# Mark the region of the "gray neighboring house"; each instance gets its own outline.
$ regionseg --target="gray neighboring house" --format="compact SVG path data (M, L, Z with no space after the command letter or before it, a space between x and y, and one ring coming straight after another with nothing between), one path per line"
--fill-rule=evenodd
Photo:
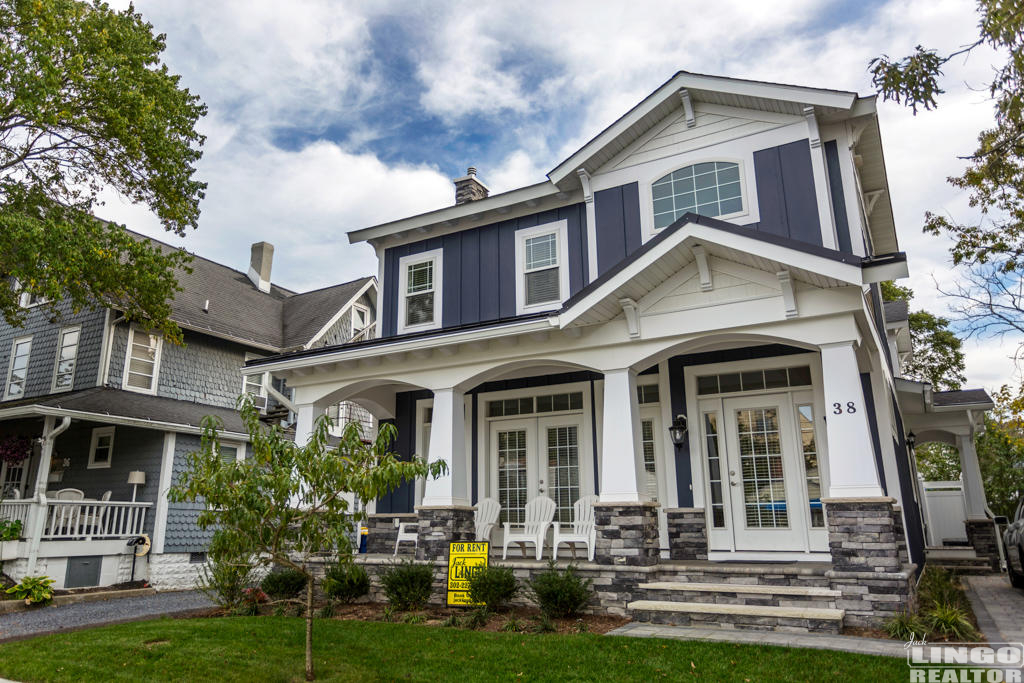
M378 281L373 276L301 294L271 284L272 244L253 243L248 273L196 256L190 273L178 273L182 290L174 300L172 317L184 331L184 345L175 345L129 322L115 309L73 312L65 305L57 321L26 296L27 321L17 329L0 322L0 443L24 445L25 457L21 462L0 462L0 519L19 519L25 524L20 542L0 544L4 572L16 579L26 575L48 575L58 588L110 585L130 580L135 550L127 542L143 535L150 542L149 553L135 558L134 579L148 579L157 589L192 586L197 564L204 561L209 535L194 524L201 505L169 503L166 493L185 468L185 457L199 447L202 418L212 414L224 420L222 451L229 457L245 458L248 438L234 407L239 394L250 391L269 419L292 420L289 388L266 374L244 378L239 371L246 361L265 356L368 338L374 333ZM366 421L372 428L372 418L358 406L336 405L326 409L333 416Z

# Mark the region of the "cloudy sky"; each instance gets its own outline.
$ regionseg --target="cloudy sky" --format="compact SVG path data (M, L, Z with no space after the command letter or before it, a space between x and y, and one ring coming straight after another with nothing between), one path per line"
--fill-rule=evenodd
M908 2L790 0L704 3L570 2L345 2L321 0L137 0L135 6L167 39L166 62L210 108L200 127L208 137L199 175L209 186L198 231L174 243L237 268L247 267L249 243L262 239L276 244L274 281L301 291L377 272L371 248L347 243L346 231L452 204L452 179L473 164L494 192L542 181L548 171L679 70L871 93L867 62L876 54L905 55L918 43L950 51L977 38L977 18L970 0L915 0ZM909 252L915 305L941 313L947 305L938 297L934 283L951 277L944 240L920 234L925 209L970 218L965 197L944 183L963 166L957 157L972 152L977 130L991 122L992 106L983 89L994 57L985 51L946 66L945 94L937 111L917 115L891 102L879 106L891 192L902 248ZM969 382L993 388L1011 379L1013 341L968 341ZM137 230L168 239L151 215L111 198L102 213Z

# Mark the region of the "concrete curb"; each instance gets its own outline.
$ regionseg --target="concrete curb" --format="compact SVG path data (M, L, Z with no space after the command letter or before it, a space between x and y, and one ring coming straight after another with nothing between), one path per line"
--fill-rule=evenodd
M93 602L123 598L154 595L158 592L153 588L128 589L127 590L86 593L56 596L48 607L60 606L73 604ZM0 602L0 615L41 608L26 606L22 600L5 600Z

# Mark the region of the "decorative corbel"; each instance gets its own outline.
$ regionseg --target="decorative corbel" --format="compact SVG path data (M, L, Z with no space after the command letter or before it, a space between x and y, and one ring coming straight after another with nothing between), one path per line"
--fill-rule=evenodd
M803 107L803 113L807 123L808 133L811 148L819 148L821 145L820 135L817 121L813 106Z
M640 334L640 318L638 306L634 300L630 298L619 299L619 303L622 308L627 325L628 334L631 339L639 338Z
M710 270L708 256L703 246L697 245L690 248L694 254L699 274L701 291L711 291L713 287L712 275Z
M685 118L687 127L690 128L695 127L696 123L694 111L690 95L686 89L679 89L678 94L684 110Z
M594 199L592 190L590 174L583 168L578 168L577 173L581 183L584 195L584 199L587 204L592 203Z
M795 296L794 285L789 271L784 270L777 272L777 277L779 281L785 310L785 314L787 318L794 318L799 316Z

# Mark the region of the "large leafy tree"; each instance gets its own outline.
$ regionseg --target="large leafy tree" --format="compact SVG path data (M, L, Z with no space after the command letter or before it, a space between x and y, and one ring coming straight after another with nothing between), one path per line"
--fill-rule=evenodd
M937 391L959 390L965 380L965 358L962 348L962 341L950 327L949 320L924 310L910 311L908 317L913 353L903 370L906 377L931 383ZM913 292L910 288L896 285L890 281L882 283L881 289L883 301L912 300Z
M118 13L100 1L56 0L0 0L0 276L16 286L0 288L0 312L9 324L21 324L24 313L18 304L21 292L49 299L51 312L56 316L58 300L69 301L74 309L112 304L128 316L179 340L180 332L170 318L169 300L177 290L174 269L186 267L187 255L147 242L95 217L102 193L113 192L149 207L168 231L181 235L197 223L205 185L194 177L204 138L194 127L207 108L160 61L166 40L131 7Z
M426 476L437 477L447 469L443 460L429 464L419 457L403 462L389 450L396 434L394 425L382 424L374 443L364 444L358 424L347 423L337 447L329 447L329 420L325 414L316 421L309 443L300 447L276 425L265 426L248 396L242 398L241 414L250 438L249 455L244 461L224 460L220 454L218 430L222 427L218 418L205 418L200 451L189 454L187 470L168 496L175 501L206 501L197 521L200 528L215 528L209 551L212 556L254 558L258 564L290 567L307 576L305 603L306 635L306 680L314 680L312 656L314 565L325 553L337 555L339 563L351 562L350 534L365 512L350 510L349 497L373 501L407 481Z

